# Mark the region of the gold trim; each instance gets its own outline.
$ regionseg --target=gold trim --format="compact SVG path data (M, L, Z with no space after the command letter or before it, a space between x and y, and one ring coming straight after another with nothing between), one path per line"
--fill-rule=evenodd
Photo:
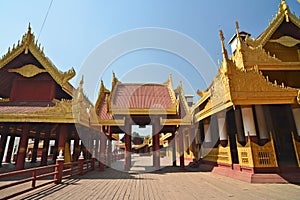
M29 78L41 73L46 72L46 70L45 69L41 69L36 66L32 64L28 64L16 69L9 69L6 71L11 72L15 72L25 77Z
M300 40L294 38L289 36L283 36L277 39L269 40L269 42L271 42L278 43L287 47L292 47L300 43Z

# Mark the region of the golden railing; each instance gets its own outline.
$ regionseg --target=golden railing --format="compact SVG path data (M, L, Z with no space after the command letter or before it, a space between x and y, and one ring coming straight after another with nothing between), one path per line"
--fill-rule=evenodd
M250 137L248 133L247 142L245 146L241 145L236 138L238 153L239 163L241 166L254 168L253 167L263 168L266 167L278 167L276 155L274 145L274 141L272 135L272 133L270 133L270 141L265 144L262 146L259 145L254 142L252 142Z
M300 142L295 139L294 134L292 131L291 135L292 133L292 138L295 152L298 164L299 168L300 166Z
M211 148L205 148L205 146L202 150L202 155L204 155L203 160L214 162L220 164L226 164L231 165L232 163L231 153L230 148L230 141L228 138L228 141L227 146L223 147L220 143L218 146L219 147Z

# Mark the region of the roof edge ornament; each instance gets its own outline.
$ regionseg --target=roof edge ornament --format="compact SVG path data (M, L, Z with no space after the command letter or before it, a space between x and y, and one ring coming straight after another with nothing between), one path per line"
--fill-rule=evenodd
M283 12L284 13L286 22L289 22L289 18L288 14L289 12L289 8L285 1L286 0L282 0L279 6L279 12Z

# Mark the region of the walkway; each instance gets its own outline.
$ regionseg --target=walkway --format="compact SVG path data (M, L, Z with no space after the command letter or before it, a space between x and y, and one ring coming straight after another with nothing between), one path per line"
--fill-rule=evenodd
M53 185L27 193L17 198L30 199L111 199L201 199L253 199L257 200L264 199L299 199L300 193L300 186L292 184L250 184L208 172L202 172L197 169L192 169L180 170L176 167L166 167L159 171L147 173L141 173L141 164L153 158L151 157L139 157L137 156L134 163L139 163L139 166L133 166L139 171L123 172L107 168L105 172L100 172L97 170L90 172L83 176L74 177L73 179L66 180L60 185Z

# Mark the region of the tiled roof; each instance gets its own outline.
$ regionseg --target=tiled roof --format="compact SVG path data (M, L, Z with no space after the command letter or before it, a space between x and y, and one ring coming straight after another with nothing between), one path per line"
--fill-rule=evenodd
M107 102L109 94L105 94L103 98L103 99L100 104L98 113L97 113L98 115L98 117L99 115L102 120L107 120L112 119L112 115L111 114L107 112Z
M164 109L169 108L173 105L172 103L172 99L170 95L168 85L156 84L117 84L113 92L112 100L112 104L113 108L130 109L141 109L162 108Z

